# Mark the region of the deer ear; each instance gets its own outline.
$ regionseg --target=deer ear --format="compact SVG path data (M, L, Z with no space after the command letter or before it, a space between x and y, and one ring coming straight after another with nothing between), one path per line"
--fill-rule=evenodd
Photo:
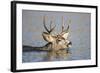
M63 33L62 36L64 39L68 39L69 33L68 31L67 33Z

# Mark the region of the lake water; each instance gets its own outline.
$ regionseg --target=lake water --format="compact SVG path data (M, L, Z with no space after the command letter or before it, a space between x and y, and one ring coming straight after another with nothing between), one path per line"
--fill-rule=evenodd
M43 62L48 61L47 58L47 52L41 51L29 51L27 52L23 52L22 59L23 64L24 63L33 62ZM70 53L72 53L67 56L66 57L65 59L61 59L57 58L59 59L56 58L52 61L68 61L71 60L69 61L74 60L85 60L90 59L90 53L89 49L85 50L86 51L77 49L71 48L70 49Z

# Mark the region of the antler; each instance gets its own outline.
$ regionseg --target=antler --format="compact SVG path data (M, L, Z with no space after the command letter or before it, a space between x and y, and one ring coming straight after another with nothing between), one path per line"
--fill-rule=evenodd
M65 39L67 39L69 35L69 23L67 29L64 29L65 25L64 23L64 19L62 15L62 30L60 34L60 36L61 36ZM71 21L70 20L70 22L71 22Z
M69 23L67 28L67 29L64 30L64 25L65 27L63 15L62 17L62 32L66 32L66 34L69 30ZM69 21L70 24L71 21Z
M49 31L45 24L46 24L45 21L46 16L44 16L43 19L44 28L45 28L48 33Z
M62 33L64 30L64 19L62 15Z
M50 22L50 30L46 27L46 23L45 22L46 16L44 16L43 21L44 27L48 33L51 33L54 29L56 26L56 25L53 27L51 27L52 25L52 21Z
M71 20L69 20L69 23L67 29L63 32L67 32L65 33L69 32L69 26L71 22Z

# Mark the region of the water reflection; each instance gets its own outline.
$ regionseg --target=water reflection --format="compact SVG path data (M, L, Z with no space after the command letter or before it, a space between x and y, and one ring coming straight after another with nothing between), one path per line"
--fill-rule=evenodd
M22 55L23 53L22 57L22 61L23 63L34 62L40 62L53 61L66 61L77 60L81 60L90 59L90 53L89 49L84 51L85 50L81 51L78 49L75 51L75 49L71 48L70 49L70 53L68 55L62 56L65 58L59 57L53 57L50 61L50 56L48 56L48 52L44 51L33 51L23 52ZM82 54L86 53L85 54L85 55Z

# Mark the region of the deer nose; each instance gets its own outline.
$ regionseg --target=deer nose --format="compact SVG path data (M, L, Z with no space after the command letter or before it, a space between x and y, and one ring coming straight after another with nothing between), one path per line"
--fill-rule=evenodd
M69 42L67 46L70 47L72 46L72 42Z
M70 45L72 45L72 42L67 43Z

